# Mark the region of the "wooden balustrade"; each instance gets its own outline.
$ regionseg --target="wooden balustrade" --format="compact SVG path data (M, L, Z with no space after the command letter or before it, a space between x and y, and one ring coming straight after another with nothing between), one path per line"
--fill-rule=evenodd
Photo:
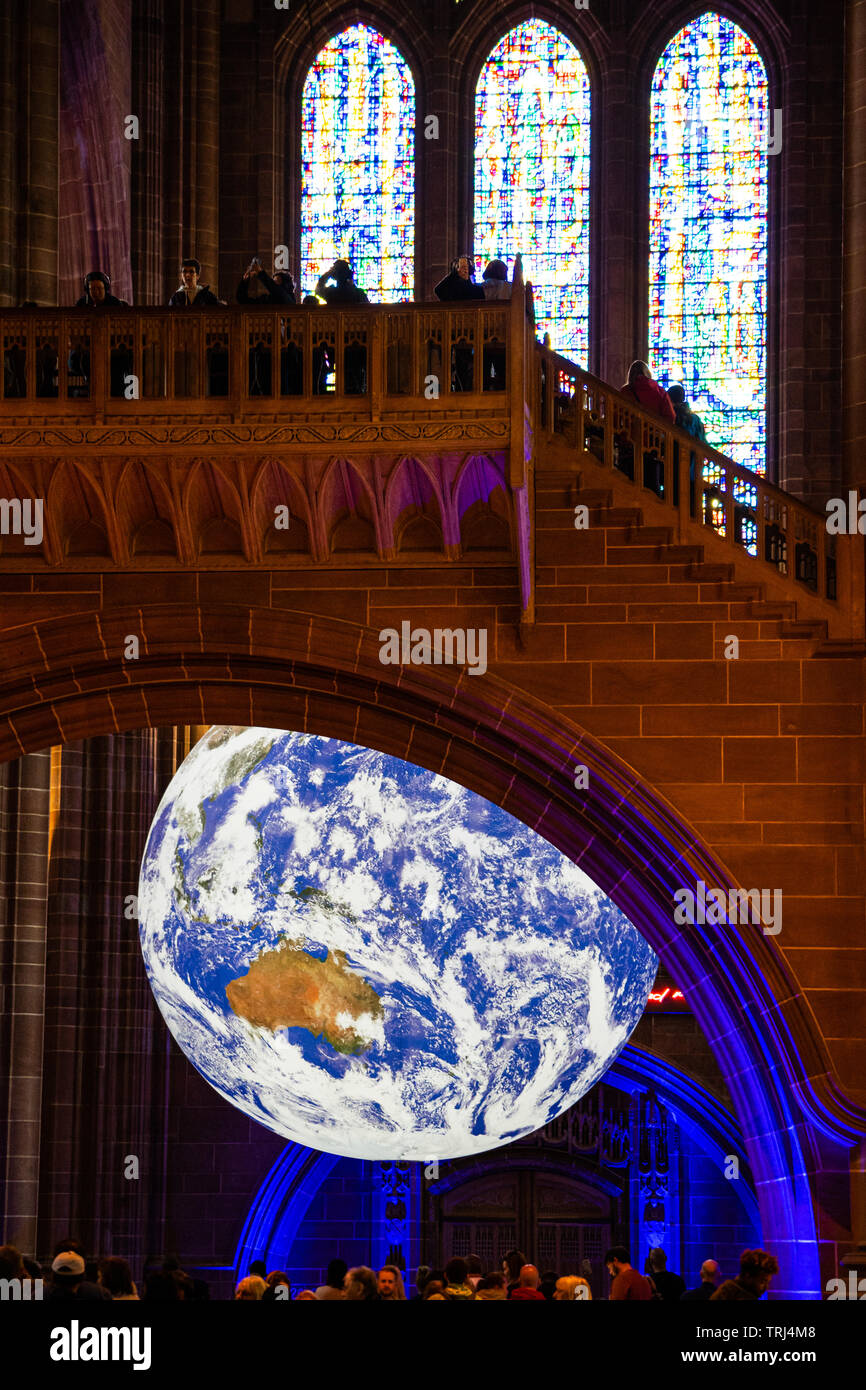
M529 473L539 437L558 438L609 471L629 479L639 494L650 493L677 517L681 538L696 524L768 566L793 585L832 603L841 590L855 628L862 617L861 554L828 533L823 516L747 469L644 410L633 401L535 340L530 292L517 277L510 302L360 306L356 308L228 307L200 312L163 309L0 309L3 361L0 422L47 424L54 418L109 421L140 418L323 419L429 418L451 410L461 419L500 416L507 420L508 482L517 504L524 597L531 608L532 503ZM839 563L847 569L840 591Z
M488 406L498 397L508 410L506 364L509 359L510 304L498 302L474 305L384 305L342 309L277 307L176 311L165 309L0 310L3 353L2 418L42 419L74 410L76 417L135 416L170 410L172 415L201 415L203 400L211 411L272 415L276 407L294 413L376 413L386 401L392 410L455 396L483 396Z
M716 535L824 599L836 601L838 588L836 537L828 535L824 517L763 478L652 414L624 395L544 346L538 348L535 388L535 412L539 430L564 440L581 454L626 477L640 493L650 493L677 513L681 523L691 522L711 529ZM680 525L680 535L687 535L687 524Z

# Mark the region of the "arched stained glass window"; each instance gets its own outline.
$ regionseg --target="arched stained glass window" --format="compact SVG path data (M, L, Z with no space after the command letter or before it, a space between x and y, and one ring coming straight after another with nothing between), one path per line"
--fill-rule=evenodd
M539 332L549 331L554 348L581 363L587 362L589 298L590 87L588 71L577 49L558 29L540 19L531 19L510 30L495 47L481 71L476 90L475 168L475 253L485 261L496 258L510 262L517 252L522 253L525 278L532 281Z
M412 298L414 283L414 170L415 92L412 74L397 48L374 29L358 23L332 39L318 54L305 79L302 102L302 152L301 283L305 294L313 291L316 280L339 257L348 259L354 268L356 283L375 301Z
M664 385L681 382L694 410L702 417L709 442L732 459L763 474L766 468L766 405L768 84L765 66L754 43L734 22L710 11L687 24L669 43L657 66L652 84L650 210L650 364Z

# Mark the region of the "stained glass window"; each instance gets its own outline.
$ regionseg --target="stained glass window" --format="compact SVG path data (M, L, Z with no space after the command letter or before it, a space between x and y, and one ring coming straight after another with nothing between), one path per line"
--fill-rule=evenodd
M480 74L476 91L475 166L475 253L484 262L498 257L510 264L518 251L522 254L524 277L533 283L536 316L540 333L549 332L554 348L581 363L587 362L589 286L590 83L587 69L577 49L558 29L539 19L531 19L510 30L493 49Z
M669 43L657 66L652 84L650 210L650 363L662 384L682 383L693 409L703 418L709 442L736 462L764 474L766 466L766 365L768 81L763 61L751 39L728 18L709 12L687 24Z
M333 38L318 54L305 79L302 103L302 196L301 283L305 294L313 291L316 280L338 257L350 260L356 281L373 302L412 298L414 283L414 168L415 90L411 72L395 45L373 29L359 23Z

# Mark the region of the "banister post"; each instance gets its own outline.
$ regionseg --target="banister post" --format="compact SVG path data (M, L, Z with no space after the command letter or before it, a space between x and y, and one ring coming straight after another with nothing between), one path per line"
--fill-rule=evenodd
M529 470L531 449L531 423L528 412L526 387L528 322L526 308L526 291L522 275L522 263L519 254L515 260L510 309L507 378L509 386L510 432L508 479L514 510L521 603L521 624L534 622L534 532L531 482Z

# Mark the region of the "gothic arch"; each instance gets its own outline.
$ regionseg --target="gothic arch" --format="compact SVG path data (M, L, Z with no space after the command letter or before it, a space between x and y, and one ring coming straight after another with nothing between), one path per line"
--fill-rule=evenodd
M516 815L580 865L641 931L691 998L732 1097L758 1193L764 1234L781 1261L780 1296L814 1296L820 1289L807 1164L816 1159L816 1130L835 1145L851 1145L863 1127L862 1111L839 1093L815 1019L773 941L750 927L678 927L673 922L674 895L683 882L702 880L723 889L741 886L683 816L628 765L574 723L489 673L476 677L439 668L383 668L375 632L348 622L245 605L198 606L168 603L148 610L117 608L108 617L86 612L15 629L0 643L0 701L7 712L0 724L0 756L7 759L85 736L161 724L249 723L347 738L447 775ZM578 761L588 768L589 784L577 803L570 771ZM141 659L124 662L123 646L128 633L141 634Z
M374 5L364 3L357 5L348 13L337 5L329 6L313 23L305 10L299 10L276 41L274 49L276 100L275 164L287 181L275 197L276 225L293 229L293 244L290 248L293 264L300 268L302 208L300 176L302 140L303 92L307 75L316 57L329 41L354 24L368 25L394 45L409 69L414 84L416 113L414 150L415 186L415 212L414 243L416 296L424 275L422 222L426 212L418 178L418 167L424 144L422 129L429 85L428 66L417 43L417 36L405 12L385 1Z
M650 104L654 72L668 44L685 25L708 12L721 15L742 29L755 44L767 72L769 110L789 108L785 47L790 31L767 0L755 0L755 4L731 3L696 3L692 0L665 0L659 5L644 8L630 30L629 41L638 99L633 157L636 169L649 172L651 156ZM786 166L784 155L768 161L766 353L766 477L778 480L780 469L777 394L778 367L781 352L779 313L784 261L782 238L774 232L780 227ZM649 177L640 183L635 230L633 275L637 302L637 343L646 356L649 340Z
M604 97L604 76L607 66L610 42L603 26L589 8L577 13L542 0L536 4L521 3L505 9L492 10L478 4L471 8L453 36L451 61L459 96L456 117L456 134L458 173L458 222L461 246L473 246L474 222L475 105L478 80L490 54L501 39L515 27L531 19L543 20L559 30L577 50L587 69L590 87L590 125L593 136L590 143L589 202L589 310L590 338L588 368L594 370L596 350L592 325L598 322L599 271L602 263L600 232L602 223L600 142Z

